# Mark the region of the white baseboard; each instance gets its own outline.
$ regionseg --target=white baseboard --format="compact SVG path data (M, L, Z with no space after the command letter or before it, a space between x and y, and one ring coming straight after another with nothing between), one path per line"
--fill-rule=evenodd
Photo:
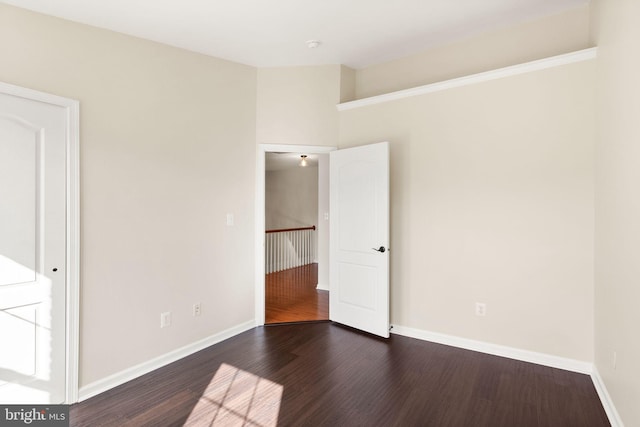
M603 380L598 371L595 365L592 374L591 372L591 377L595 387L612 427L624 427L623 423L614 405L606 387Z
M624 427L623 423L600 375L594 364L587 362L541 353L504 346L433 332L397 325L393 325L391 331L394 334L405 336L422 340L480 352L513 359L590 375L595 388L612 427Z
M320 290L329 291L329 286L328 284L324 284L318 283L316 287L317 290Z
M590 374L594 371L592 363L541 353L479 341L438 333L406 327L398 325L393 325L391 333L451 346L513 359L566 370L579 373Z
M233 327L160 356L94 382L80 388L79 393L79 401L83 401L143 375L180 359L246 331L255 327L255 321L252 320Z
M394 334L489 354L590 375L596 390L612 427L625 427L613 403L605 385L597 369L592 363L541 353L504 346L433 332L397 325L393 325L391 332ZM253 328L256 326L253 320L233 327L165 354L82 387L79 391L79 402L83 401L173 362Z

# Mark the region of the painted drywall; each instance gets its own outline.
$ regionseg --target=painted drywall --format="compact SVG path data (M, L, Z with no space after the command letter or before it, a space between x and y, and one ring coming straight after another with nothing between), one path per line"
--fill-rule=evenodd
M593 359L593 262L594 60L341 112L339 149L385 140L391 145L391 322L399 325L589 362ZM474 315L475 302L486 303L487 311L485 318Z
M260 70L0 5L0 80L81 100L82 198L82 314L81 381L84 385L253 318L253 285L252 258L254 177L254 143L336 145L339 129L335 103L352 98L354 83L363 91L386 91L584 48L584 11L558 18L561 23L544 25L546 36L537 24L489 35L397 62L355 72L339 65ZM497 90L457 89L459 95L430 95L422 100L400 100L392 110L382 106L342 113L343 147L386 139L392 141L392 243L400 248L392 254L392 320L403 325L588 360L591 320L583 308L593 302L577 270L588 272L589 229L587 186L590 126L587 72L568 76L551 91L546 78L514 77L518 83ZM473 317L471 303L481 299L489 305L485 319ZM169 309L174 313L173 326L160 331L158 313ZM193 299L203 302L202 318L190 318ZM582 146L577 146L576 115L583 119ZM507 144L526 135L522 154ZM559 136L570 136L571 146L550 144ZM235 227L226 227L226 213L235 213ZM504 45L517 32L525 33L508 49ZM484 131L480 146L471 143L479 130ZM519 184L532 187L520 199ZM576 160L561 167L559 163L568 156ZM431 61L439 54L452 61ZM509 117L499 124L488 118ZM570 107L564 96L576 96ZM423 248L424 237L436 237ZM481 206L477 215L466 207ZM545 143L538 146L531 141L536 137ZM525 36L530 31L543 39ZM472 266L468 273L457 266ZM576 216L566 228L567 217Z
M265 223L266 229L276 229L305 227L317 225L318 215L318 167L296 167L288 169L272 171L267 171L265 175Z
M247 265L253 265L254 213L254 165L255 135L256 69L0 4L0 81L80 100L81 202L81 296L80 382L83 386L254 318L254 277ZM172 311L172 326L160 330L160 312ZM192 303L202 303L202 316L192 317ZM226 227L226 213L235 214L235 227Z
M431 48L422 53L386 63L375 65L356 71L356 98L358 99L477 73L579 50L590 47L589 34L589 6L585 5L554 15L468 38L443 46Z
M338 138L338 120L335 106L340 102L340 85L341 65L327 65L312 67L280 67L259 69L257 81L257 101L256 140L258 144L281 144L327 146L335 146Z
M640 35L637 19L640 14L640 2L634 0L592 1L594 43L598 44L597 103L598 126L596 160L595 287L595 364L625 426L640 426L640 341L638 337L640 289L640 263L638 259L638 247L640 243L640 228L637 223L640 216L640 129L638 122L640 115L640 52L637 45Z
M340 103L356 100L356 72L354 69L347 67L343 65L340 70Z

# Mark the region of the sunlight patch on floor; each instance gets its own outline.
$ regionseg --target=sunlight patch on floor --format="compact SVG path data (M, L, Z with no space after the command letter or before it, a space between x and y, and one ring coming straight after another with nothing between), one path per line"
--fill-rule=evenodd
M283 391L283 386L227 364L222 364L189 415L185 425L236 426L275 427L277 423Z

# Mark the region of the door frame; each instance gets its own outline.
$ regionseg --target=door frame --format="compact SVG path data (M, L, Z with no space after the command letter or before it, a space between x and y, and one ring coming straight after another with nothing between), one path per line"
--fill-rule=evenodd
M325 154L338 149L334 146L283 145L273 144L258 144L256 160L256 186L255 209L255 322L256 326L261 326L265 324L265 258L264 254L265 230L265 178L266 168L265 161L267 152L297 153L318 154Z
M65 190L66 198L66 273L65 312L66 328L65 332L66 376L65 403L72 404L78 402L79 378L79 297L80 275L80 207L79 198L80 194L79 153L79 101L26 88L6 83L0 81L0 92L18 97L50 104L64 108L66 112L66 186Z

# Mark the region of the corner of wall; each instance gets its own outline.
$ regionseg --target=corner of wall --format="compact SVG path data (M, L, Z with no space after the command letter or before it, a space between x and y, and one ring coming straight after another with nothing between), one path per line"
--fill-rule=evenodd
M351 101L356 99L356 71L353 69L344 65L340 65L340 103Z

